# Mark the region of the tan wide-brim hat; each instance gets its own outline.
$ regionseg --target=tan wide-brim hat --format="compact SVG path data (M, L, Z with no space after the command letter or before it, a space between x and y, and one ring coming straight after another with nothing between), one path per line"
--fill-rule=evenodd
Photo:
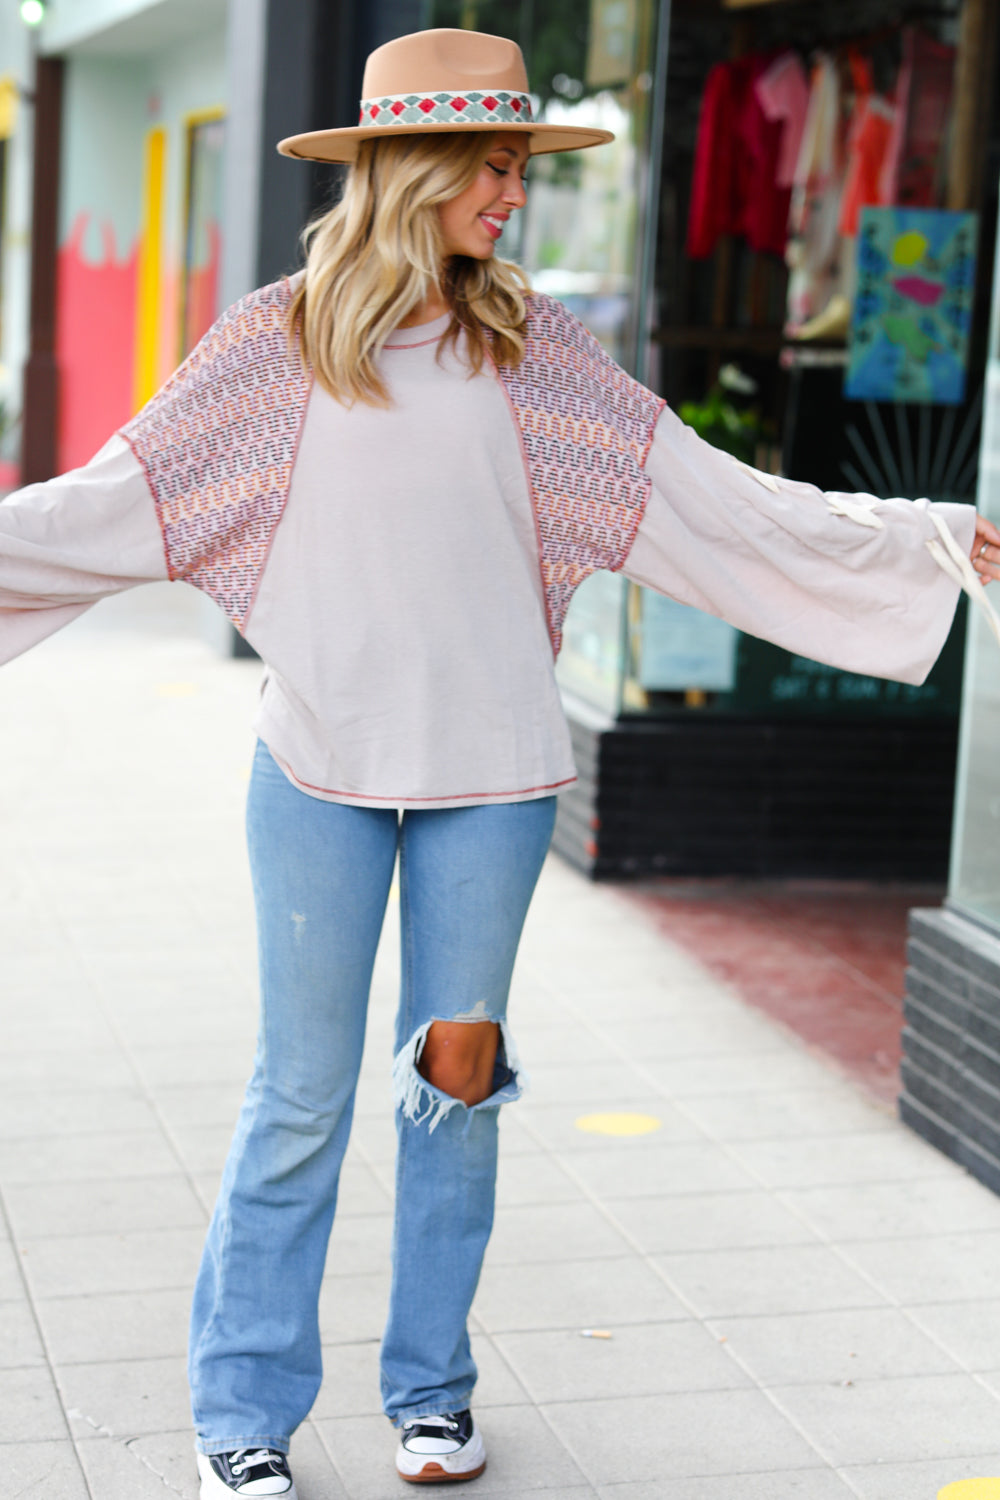
M515 42L497 36L458 29L432 29L397 38L376 49L366 61L358 126L292 135L278 143L278 149L283 155L322 162L349 163L355 160L359 143L374 137L466 131L511 131L528 136L531 155L578 149L613 141L611 131L534 122L523 55Z

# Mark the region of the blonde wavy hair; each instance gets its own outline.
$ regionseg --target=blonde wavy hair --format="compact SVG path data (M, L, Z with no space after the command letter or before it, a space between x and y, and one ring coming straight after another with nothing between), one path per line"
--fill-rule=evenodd
M525 294L531 289L523 272L510 261L454 256L446 262L437 207L457 196L473 183L496 140L492 132L457 132L436 136L417 134L363 141L348 173L340 201L305 230L306 268L290 308L291 329L320 385L342 404L390 405L388 392L378 373L376 360L386 338L436 287L440 289L452 313L443 345L454 344L464 330L473 371L478 373L487 358L501 365L517 366L524 353Z

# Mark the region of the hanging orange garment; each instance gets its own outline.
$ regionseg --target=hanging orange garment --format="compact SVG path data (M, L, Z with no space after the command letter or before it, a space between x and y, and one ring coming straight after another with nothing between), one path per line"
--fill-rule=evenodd
M861 207L884 205L888 200L882 195L886 164L892 144L896 115L894 105L874 93L864 101L849 138L849 156L839 226L841 234L851 236L857 235Z

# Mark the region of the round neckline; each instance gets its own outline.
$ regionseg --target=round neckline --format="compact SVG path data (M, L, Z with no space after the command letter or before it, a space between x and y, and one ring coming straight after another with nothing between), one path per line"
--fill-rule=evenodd
M438 341L448 329L451 321L451 312L446 312L435 319L415 326L398 328L390 334L383 348L387 349L411 347Z

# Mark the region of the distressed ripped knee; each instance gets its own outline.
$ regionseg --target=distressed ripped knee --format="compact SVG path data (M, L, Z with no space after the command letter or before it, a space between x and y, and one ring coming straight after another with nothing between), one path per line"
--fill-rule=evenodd
M505 1021L489 1021L476 1014L447 1020L434 1020L420 1027L396 1055L393 1070L393 1100L406 1119L418 1124L427 1122L430 1132L455 1109L461 1107L469 1112L480 1107L495 1108L520 1096L523 1084L514 1046Z
M481 1021L471 1023L435 1021L430 1025L416 1067L421 1076L440 1091L453 1097L470 1107L482 1102L493 1092L492 1086L499 1041L499 1028L497 1022Z

